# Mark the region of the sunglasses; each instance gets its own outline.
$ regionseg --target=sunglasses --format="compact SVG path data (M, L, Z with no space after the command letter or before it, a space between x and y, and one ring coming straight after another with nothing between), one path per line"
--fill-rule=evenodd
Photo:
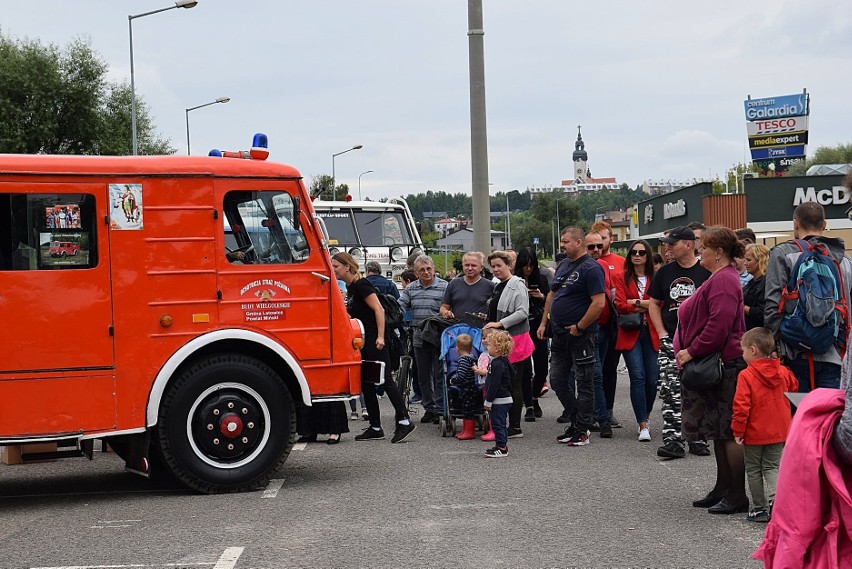
M601 251L604 247L604 245L602 244L591 244L586 246L588 250L601 249Z
M646 256L647 252L646 250L632 250L631 249L630 254L634 256L642 256L642 257Z

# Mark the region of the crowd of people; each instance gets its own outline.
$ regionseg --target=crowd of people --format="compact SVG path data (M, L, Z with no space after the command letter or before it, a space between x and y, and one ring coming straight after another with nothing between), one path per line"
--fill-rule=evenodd
M784 392L808 393L822 387L836 390L833 409L839 423L828 447L839 465L852 463L852 409L842 401L850 399L850 359L845 349L849 327L849 305L852 265L841 239L827 237L824 209L816 202L804 202L794 210L794 239L769 248L757 242L753 231L694 223L672 229L661 236L662 256L641 238L629 244L626 259L611 251L612 228L599 221L589 231L567 226L560 234L562 257L553 270L540 265L534 251L466 252L462 259L462 274L448 281L438 276L431 258L422 254L411 260L398 301L411 323L415 369L414 394L409 402L422 404L421 424L438 423L445 409L445 372L440 366L439 347L424 337L430 321L481 317L483 355L478 361L471 353L470 336L457 338L460 369L452 388L462 393L464 424L459 440L474 440L474 401L490 413L491 427L481 438L495 443L484 454L490 458L508 457L508 440L523 437L522 423L544 418L538 399L552 388L564 410L555 420L566 427L556 440L573 448L589 445L594 431L606 440L621 423L613 414L618 363L623 356L630 383L629 392L638 443L660 440L656 454L664 459L714 455L716 467L715 482L706 495L692 503L712 514L745 513L747 521L770 522L779 478L792 411ZM393 284L368 268L368 278L360 279L358 263L344 252L333 257L334 272L345 285L350 316L363 320L365 333L364 358L388 361L384 321L376 291ZM809 251L817 251L837 267L840 294L826 309L795 288L805 281L799 259ZM790 339L789 328L798 308L836 314L836 341L822 351ZM330 403L324 419L306 418L303 439L312 441L323 428L336 440L347 429L343 405L332 412ZM407 439L414 427L395 382L385 381L384 391L396 411L395 443ZM363 388L370 425L355 440L384 439L375 386L364 384ZM695 385L695 368L713 381ZM652 413L659 397L658 420ZM842 516L852 513L848 502Z

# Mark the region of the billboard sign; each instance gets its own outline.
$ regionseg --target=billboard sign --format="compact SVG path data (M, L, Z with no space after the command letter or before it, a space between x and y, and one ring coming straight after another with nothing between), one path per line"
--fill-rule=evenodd
M779 119L772 119L753 121L747 121L747 131L749 137L760 136L771 134L780 134L790 132L803 132L808 130L809 122L809 117L805 116L799 117L791 117Z
M798 145L785 146L766 148L752 148L751 153L753 160L760 160L773 158L782 158L798 156L805 156L805 144L800 144Z
M770 119L777 119L794 116L805 116L809 114L808 101L808 95L804 92L800 94L756 99L748 99L744 102L745 114L746 120L751 121Z
M807 144L808 133L806 131L802 132L793 132L778 134L773 134L749 137L749 148L754 149L772 147L798 145L803 145Z

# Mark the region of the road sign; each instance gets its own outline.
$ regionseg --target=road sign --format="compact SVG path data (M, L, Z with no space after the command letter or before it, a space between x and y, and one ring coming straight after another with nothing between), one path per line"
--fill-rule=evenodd
M534 237L533 239L533 243L534 245L538 245L540 242L539 238L538 237Z

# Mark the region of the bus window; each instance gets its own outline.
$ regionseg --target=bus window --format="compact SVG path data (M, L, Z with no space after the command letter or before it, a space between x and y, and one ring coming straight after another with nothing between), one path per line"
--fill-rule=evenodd
M318 214L324 222L328 232L328 240L330 245L357 245L359 241L356 234L354 224L349 211L320 211Z
M310 253L309 246L302 230L294 227L294 217L295 211L291 196L283 191L234 191L225 195L224 210L227 219L225 241L227 252L239 250L244 251L244 257L241 262L247 264L283 264L298 263L307 259Z
M354 211L355 218L363 244L367 246L386 246L406 244L411 244L412 240L407 230L402 214L398 212L384 212Z

